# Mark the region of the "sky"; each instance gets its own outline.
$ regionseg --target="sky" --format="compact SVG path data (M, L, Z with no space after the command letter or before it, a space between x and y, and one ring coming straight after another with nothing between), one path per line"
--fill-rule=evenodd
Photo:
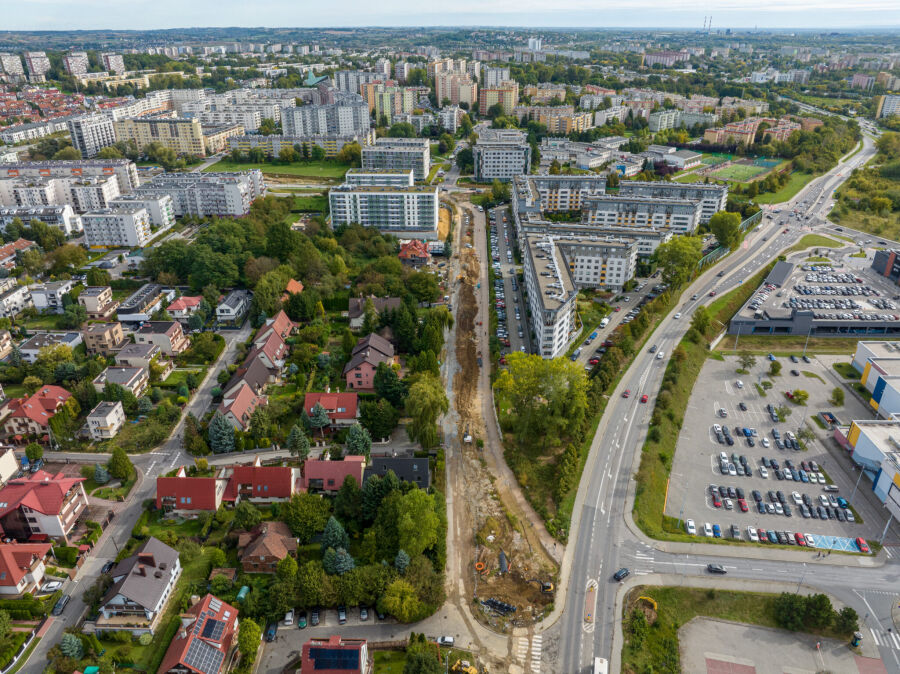
M713 28L817 28L844 29L860 27L882 28L900 25L899 0L549 0L461 0L445 1L399 0L334 0L327 2L297 0L0 0L0 30L156 29L165 28L245 26L288 27L369 26L463 26L693 28L702 28L704 17L711 15Z

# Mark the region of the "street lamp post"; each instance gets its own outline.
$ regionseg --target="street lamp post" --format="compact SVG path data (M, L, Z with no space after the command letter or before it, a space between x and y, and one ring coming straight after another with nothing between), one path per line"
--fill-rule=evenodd
M807 336L802 355L805 356L805 355L810 337L811 333L812 325L810 325Z
M854 498L856 493L863 474L864 470L860 465L859 470L860 472L853 491L851 495L850 501L852 502Z
M800 581L798 583L798 587L796 593L798 594L800 590L800 588L805 577L805 574L807 570L807 565L804 561L803 566L803 572L801 575Z
M890 513L889 519L886 523L879 541L879 544L883 545L886 534L889 527L893 519L893 513Z

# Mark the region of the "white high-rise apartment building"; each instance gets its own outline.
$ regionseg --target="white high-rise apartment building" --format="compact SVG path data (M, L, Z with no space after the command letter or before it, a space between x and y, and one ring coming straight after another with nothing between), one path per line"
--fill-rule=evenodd
M150 218L146 209L138 206L131 207L102 209L85 213L82 217L86 244L90 247L141 247L147 243L151 236Z
M91 158L97 155L102 148L113 145L116 141L112 117L101 114L93 114L66 120L73 146L81 153L83 158Z
M535 38L533 37L528 39L528 50L539 51L542 49L542 38Z
M378 138L374 146L367 146L362 148L361 164L363 169L371 170L386 169L395 169L412 170L416 180L424 181L430 169L430 145L427 139L403 138Z
M376 61L375 68L375 73L379 75L380 78L385 79L390 79L391 75L391 61L386 58L381 58Z
M0 69L7 74L19 78L24 77L25 72L23 68L21 59L18 54L6 53L0 53Z
M88 72L89 64L88 56L86 52L70 52L63 57L63 63L66 70L70 75L77 76L83 75Z
M412 65L405 61L397 61L394 66L394 79L401 83L405 83L409 76L409 74L412 69Z
M329 200L333 226L356 223L399 235L430 239L437 238L439 210L439 189L437 185L429 186L352 185L346 183L329 191Z
M29 79L32 83L44 82L46 73L50 70L51 66L49 59L44 51L37 51L35 52L25 52L24 57Z
M26 162L22 161L3 163L0 167L0 179L17 177L22 178L63 178L68 177L115 176L118 181L120 192L125 194L138 186L139 182L136 165L128 159L88 159L81 160L38 161Z
M371 123L368 106L363 100L356 102L341 103L329 105L307 105L297 108L282 108L283 134L289 136L308 136L364 134L368 133Z
M254 199L265 194L266 188L261 171L256 169L239 173L166 173L158 175L134 191L138 196L164 194L172 196L175 216L196 215L203 217L215 215L222 216L239 217L247 214Z
M530 326L535 335L539 355L548 360L565 354L575 327L575 314L577 289L561 253L554 243L553 238L542 234L529 234L524 237L523 261L524 265L524 281L530 312Z
M121 54L109 53L101 53L101 59L104 69L111 73L120 75L126 72L123 56Z
M508 129L500 130L489 129L480 135L474 148L474 173L476 181L483 182L489 182L495 179L507 182L512 181L516 176L529 173L531 161L531 147L526 140L526 136L522 131Z
M480 84L482 88L493 88L498 86L505 82L510 81L510 69L507 67L489 67L485 66L482 71L482 80Z

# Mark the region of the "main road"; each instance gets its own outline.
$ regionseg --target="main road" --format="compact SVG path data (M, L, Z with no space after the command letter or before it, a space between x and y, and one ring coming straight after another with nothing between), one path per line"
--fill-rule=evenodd
M614 391L592 443L589 458L580 483L561 575L560 590L566 593L563 614L552 629L560 631L559 661L551 665L554 671L569 673L589 671L594 657L617 658L613 643L618 620L615 604L618 586L610 577L620 567L637 564L652 573L700 574L709 561L727 565L730 577L771 581L805 578L806 584L820 587L856 608L871 629L885 633L884 611L870 610L866 593L898 591L900 576L895 565L867 569L823 564L807 575L806 556L788 554L784 560L758 558L747 564L747 549L697 544L652 544L630 521L635 485L631 477L637 469L653 406L652 402L661 383L667 359L660 360L642 349ZM833 191L853 169L869 160L876 152L871 138L865 136L862 150L807 186L779 210L769 209L760 227L747 235L743 247L702 275L684 291L683 298L697 294L698 299L679 304L682 320L669 315L658 324L653 340L668 356L688 329L692 311L707 300L711 289L729 289L746 279L799 239L807 228L824 225ZM588 584L597 584L594 623L583 621ZM900 672L896 651L887 640L881 654L890 670ZM647 393L652 404L640 404L640 396ZM629 399L621 396L625 389L632 390ZM794 209L802 212L798 221ZM716 273L727 269L722 278Z

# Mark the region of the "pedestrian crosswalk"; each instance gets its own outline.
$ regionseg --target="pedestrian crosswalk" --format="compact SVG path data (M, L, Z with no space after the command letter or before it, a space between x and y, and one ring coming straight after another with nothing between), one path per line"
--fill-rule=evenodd
M532 638L531 651L531 667L533 672L541 672L542 635L536 635Z
M526 667L530 666L530 671L536 674L542 671L542 643L543 639L542 635L534 635L529 641L529 637L519 637L516 643L516 658L527 666Z
M516 655L518 660L525 662L526 660L529 648L529 640L525 637L520 637L518 638Z
M873 640L877 646L882 647L900 650L900 636L894 632L878 632L871 628L870 629Z

